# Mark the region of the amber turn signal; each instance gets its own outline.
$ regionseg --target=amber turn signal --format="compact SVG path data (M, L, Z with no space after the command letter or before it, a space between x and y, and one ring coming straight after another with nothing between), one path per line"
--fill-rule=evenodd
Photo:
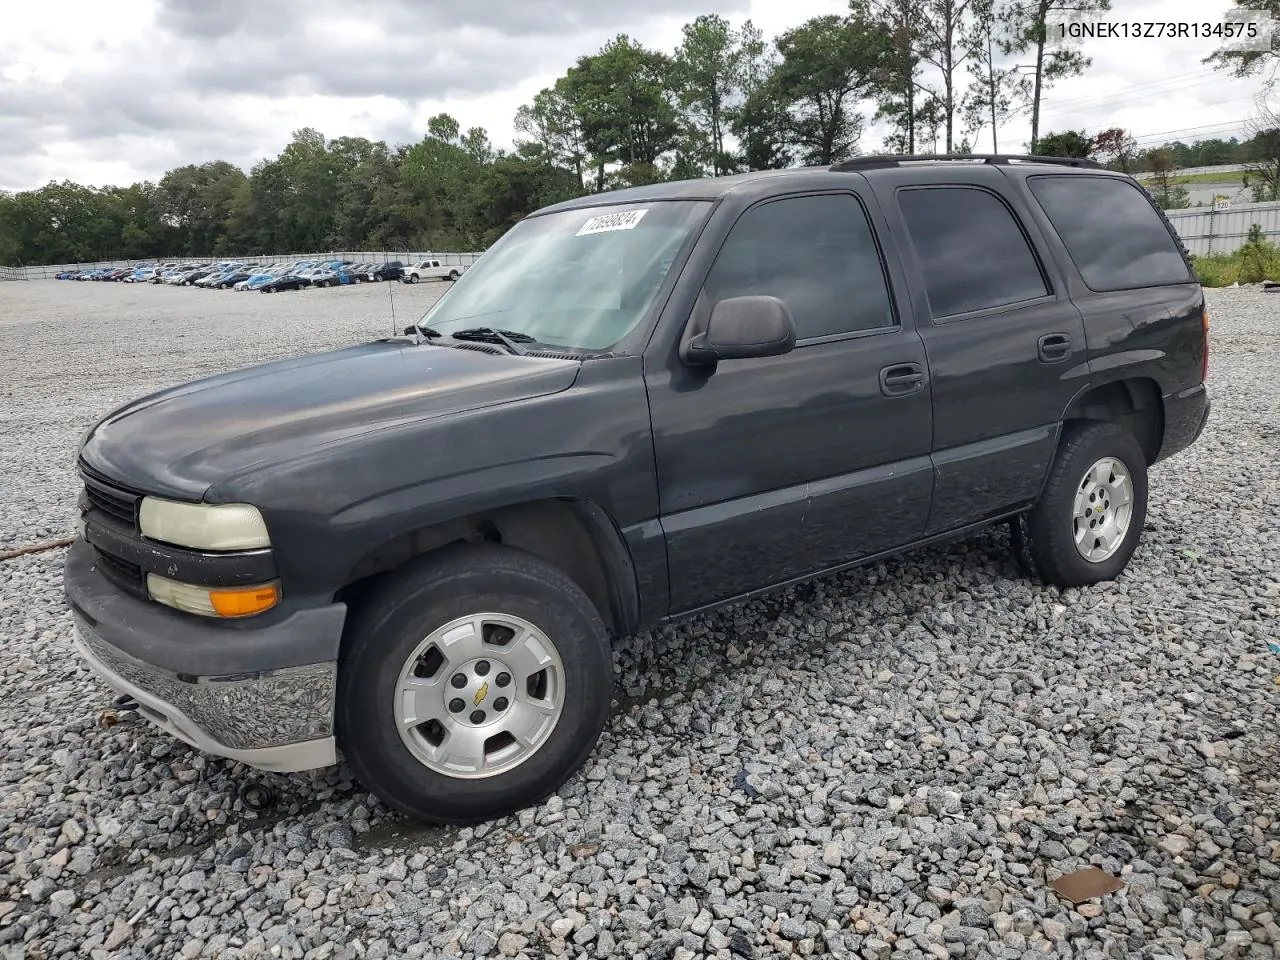
M228 589L222 588L209 589L209 597L215 613L221 617L241 617L261 613L272 608L279 602L280 594L277 584L266 584L247 588Z

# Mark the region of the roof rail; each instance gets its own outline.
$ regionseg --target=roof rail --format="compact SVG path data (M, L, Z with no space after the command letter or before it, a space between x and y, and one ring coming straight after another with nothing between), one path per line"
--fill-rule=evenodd
M829 169L834 172L845 172L896 166L906 163L949 162L965 162L995 165L1007 165L1011 163L1041 163L1086 168L1103 169L1102 165L1096 161L1084 159L1030 155L976 154L943 154L939 155L876 155L856 157L833 164Z

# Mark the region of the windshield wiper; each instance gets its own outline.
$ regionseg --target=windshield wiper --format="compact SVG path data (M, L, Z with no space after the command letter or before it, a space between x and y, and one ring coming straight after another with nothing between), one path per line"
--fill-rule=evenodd
M448 335L451 339L459 340L497 343L503 345L513 354L521 356L525 355L527 350L519 344L534 343L538 342L532 336L516 331L502 330L485 327L479 327L454 332Z

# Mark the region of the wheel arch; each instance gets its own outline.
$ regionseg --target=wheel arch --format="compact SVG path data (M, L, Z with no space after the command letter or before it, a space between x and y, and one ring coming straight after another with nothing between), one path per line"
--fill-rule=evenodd
M614 636L625 636L637 629L640 619L639 587L632 558L618 527L606 510L591 500L549 497L474 512L442 520L396 535L365 552L350 569L334 599L354 605L381 576L438 551L461 544L501 543L534 554L561 570L583 589Z
M1158 460L1164 437L1164 413L1162 393L1158 382L1149 377L1131 377L1092 385L1074 398L1063 415L1064 426L1073 422L1098 421L1117 423L1134 435L1142 449L1148 466Z

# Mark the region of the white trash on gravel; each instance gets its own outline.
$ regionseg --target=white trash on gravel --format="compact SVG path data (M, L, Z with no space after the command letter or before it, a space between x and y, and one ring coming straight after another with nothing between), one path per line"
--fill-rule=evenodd
M0 957L182 958L668 957L1275 957L1280 949L1280 658L1268 646L1280 640L1280 312L1256 287L1212 293L1211 422L1194 448L1154 469L1145 541L1120 581L1083 590L1044 589L1021 578L1000 529L817 582L625 641L617 653L618 706L584 773L538 807L478 828L424 828L394 818L338 768L313 775L265 775L201 755L130 713L106 713L113 696L78 663L60 587L61 548L0 563ZM385 285L274 296L50 281L0 285L1 549L69 534L77 489L72 456L83 430L112 407L147 391L260 359L320 350L392 332ZM1059 875L1093 865L1121 879L1121 890L1074 906L1049 887ZM415 319L440 289L425 285L395 290L400 325ZM258 780L278 793L277 806L254 814L237 790Z

